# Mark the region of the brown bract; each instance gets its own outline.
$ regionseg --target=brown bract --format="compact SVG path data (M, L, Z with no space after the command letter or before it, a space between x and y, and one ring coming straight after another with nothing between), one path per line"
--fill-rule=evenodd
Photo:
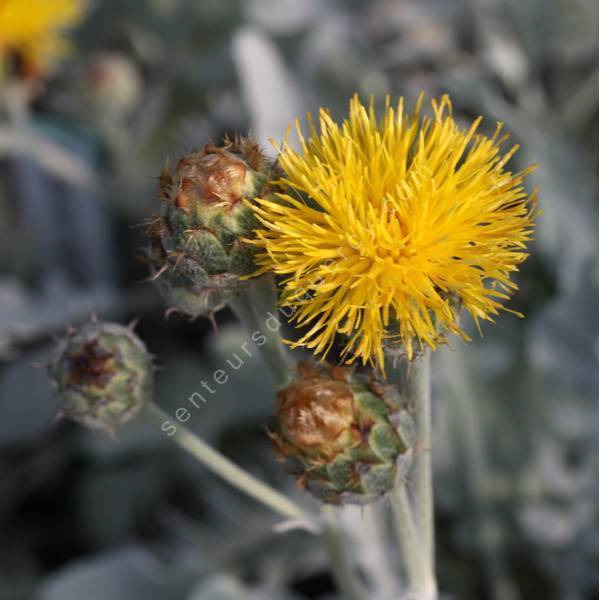
M327 457L344 447L348 446L348 437L361 436L355 429L355 413L352 389L344 378L344 369L336 369L335 379L326 376L308 364L303 364L298 367L300 377L288 387L278 393L278 419L283 435L292 445L307 449L314 449L320 456Z
M109 383L112 376L110 365L114 355L100 346L97 341L92 341L86 343L82 348L73 353L68 354L67 358L69 362L69 382L76 386L93 386L102 389Z
M249 168L259 172L264 165L265 160L259 147L247 138L237 138L232 142L227 142L222 148L208 143L201 151L187 155L178 161L174 175L170 175L166 167L159 178L160 198L187 212L198 202L204 205L217 204L232 207L241 201L253 186L254 181L248 181Z

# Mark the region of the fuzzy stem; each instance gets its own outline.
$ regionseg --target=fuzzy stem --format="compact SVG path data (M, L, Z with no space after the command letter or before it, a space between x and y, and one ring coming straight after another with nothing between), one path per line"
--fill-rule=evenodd
M392 497L392 508L394 512L395 526L405 563L406 574L413 592L419 600L429 600L437 598L434 559L434 522L431 450L431 403L430 380L430 352L426 351L423 355L416 357L408 366L408 370L394 364L389 369L391 377L397 383L413 412L416 430L416 448L412 482L408 484L410 496L399 487Z
M281 389L289 384L291 380L291 362L281 339L279 332L282 325L282 319L276 306L277 296L274 280L271 276L264 276L258 279L251 280L245 293L238 296L230 302L230 306L236 316L258 347L274 379L277 389Z
M341 535L335 511L331 506L323 506L322 510L324 517L324 523L323 538L328 552L335 581L346 600L364 600L369 597L365 592L362 585L347 558L345 548L345 544Z
M415 358L409 366L406 383L406 393L409 404L414 410L418 446L416 455L415 466L413 502L416 530L421 542L426 559L430 562L433 572L434 562L434 521L433 498L433 485L431 451L431 401L430 378L430 351L425 351L424 355Z
M394 526L401 552L407 585L412 596L421 600L429 600L436 597L436 586L431 567L416 532L415 523L412 510L405 485L401 484L389 495L394 519Z
M387 599L395 598L402 587L402 581L397 569L395 558L389 551L389 545L391 541L388 523L389 512L386 503L375 502L365 506L357 507L362 517L362 531L360 537L360 544L367 550L361 553L363 567L373 587L373 595L378 598ZM354 521L350 521L350 527L354 526Z
M178 422L176 432L170 437L179 445L210 470L230 484L281 515L287 518L304 522L310 525L314 523L314 519L299 506L275 489L256 478L221 454L184 426ZM144 407L144 414L152 420L161 424L171 420L170 416L155 404L151 402Z

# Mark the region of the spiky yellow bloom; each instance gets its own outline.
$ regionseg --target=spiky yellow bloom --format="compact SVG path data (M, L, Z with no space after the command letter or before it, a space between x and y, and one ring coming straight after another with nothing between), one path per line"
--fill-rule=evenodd
M356 96L351 100L349 117L339 126L325 109L319 112L319 132L309 115L310 136L305 139L296 121L301 151L296 151L285 141L278 159L285 174L277 198L258 199L254 210L264 228L257 230L253 243L260 248L257 260L261 270L288 276L282 281L282 305L294 308L294 323L310 328L295 345L307 346L317 354L327 354L337 336L345 340L344 354L350 363L358 358L383 365L385 345L402 345L410 359L416 349L439 346L451 332L468 339L459 324L459 308L464 307L475 320L492 320L517 285L509 279L526 257L526 243L532 238L536 196L525 193L522 182L533 166L515 174L505 168L518 146L503 153L501 147L508 136L500 136L501 123L491 138L476 133L480 118L465 131L454 121L449 96L432 101L432 116L421 116L422 96L411 117L404 114L402 98L395 109L387 98L383 118L378 121L372 101L367 109Z
M8 57L16 55L21 62L25 74L36 74L46 71L56 59L64 55L69 46L63 32L78 23L83 15L83 0L0 0L0 74Z

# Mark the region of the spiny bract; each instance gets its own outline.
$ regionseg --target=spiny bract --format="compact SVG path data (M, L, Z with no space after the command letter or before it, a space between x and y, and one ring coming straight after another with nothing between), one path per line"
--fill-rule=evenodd
M278 453L301 486L325 503L338 504L346 503L366 504L387 493L405 477L411 464L415 441L412 420L399 395L392 386L384 386L370 375L357 373L350 368L321 364L298 363L294 381L278 393L278 429L270 434Z
M367 109L356 96L351 100L349 116L340 126L325 109L319 113L320 132L311 122L310 135L306 140L297 125L301 146L297 152L286 141L278 159L285 175L280 184L288 189L275 200L262 197L253 206L261 225L251 243L259 247L257 275L268 270L283 276L282 304L294 308L294 323L308 329L294 345L306 346L318 354L326 354L338 338L345 339L344 355L349 361L384 364L384 347L402 347L410 359L416 350L439 346L451 332L468 339L458 323L461 306L476 320L492 320L503 308L502 304L517 287L510 278L527 255L526 244L532 237L536 200L523 189L523 180L533 167L514 173L505 168L518 146L504 152L500 123L492 137L476 134L480 119L464 130L454 121L449 97L432 101L433 117L421 117L421 98L411 117L404 113L402 98L395 109L387 98L383 119L378 119L372 102Z
M59 342L49 369L49 375L56 388L62 415L94 429L102 429L110 432L133 417L145 403L151 400L154 369L151 357L144 344L130 328L113 323L93 321L77 329L69 329L65 338Z
M226 141L223 147L207 145L200 151L185 156L179 160L173 174L166 168L159 178L161 200L165 203L163 213L152 221L149 228L151 244L150 258L153 269L153 280L166 301L170 310L180 311L191 316L210 315L223 307L248 284L242 278L256 270L253 258L255 250L243 241L257 225L253 212L244 200L252 202L256 196L268 194L270 182L274 177L274 167L263 155L258 146L248 138L237 138L233 142Z

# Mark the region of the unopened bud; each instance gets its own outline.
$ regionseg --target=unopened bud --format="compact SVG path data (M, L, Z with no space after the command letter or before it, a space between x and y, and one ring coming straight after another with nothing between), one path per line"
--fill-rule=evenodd
M129 328L113 323L93 321L79 328L69 330L65 338L59 342L49 369L49 375L56 388L61 414L91 428L112 431L133 417L152 396L154 369L151 356L138 336Z
M386 386L366 374L356 373L351 369L320 364L300 363L297 367L295 379L289 386L278 393L278 430L271 434L278 453L301 485L323 502L334 504L350 503L366 504L387 493L405 477L411 463L414 435L411 417L403 407L401 398L391 386Z

